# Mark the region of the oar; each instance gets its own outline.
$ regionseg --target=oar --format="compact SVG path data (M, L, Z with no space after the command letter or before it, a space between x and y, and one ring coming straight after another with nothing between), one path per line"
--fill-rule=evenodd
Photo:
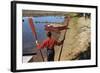
M61 45L61 50L60 50L60 53L58 58L58 61L60 61L63 47L64 41L63 41L63 44ZM66 20L65 21L66 24L67 24L66 27L68 27L69 24L70 18L69 16L67 17L67 23L66 23ZM65 40L65 36L66 36L67 29L65 30L64 37L63 39ZM66 19L66 18L65 18Z
M37 35L35 30L35 26L34 26L32 18L29 18L29 25L32 31L33 35L34 37L35 35L35 39L37 42L38 38L37 40ZM44 62L44 58L41 50L40 49L40 53L43 60Z

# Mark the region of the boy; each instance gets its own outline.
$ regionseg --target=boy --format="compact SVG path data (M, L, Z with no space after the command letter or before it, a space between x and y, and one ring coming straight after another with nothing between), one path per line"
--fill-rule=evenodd
M39 44L37 40L36 42L37 46L38 49L47 48L47 60L50 61L54 61L54 54L55 56L54 46L56 45L61 46L59 45L63 44L64 38L63 40L59 42L52 37L52 33L51 32L47 32L47 39L44 40L42 44Z

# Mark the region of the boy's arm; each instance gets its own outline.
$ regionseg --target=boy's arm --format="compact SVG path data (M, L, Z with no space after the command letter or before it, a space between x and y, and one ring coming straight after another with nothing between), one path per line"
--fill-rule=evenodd
M40 45L38 41L36 41L36 45L38 49L44 49L42 48L46 47L46 41L45 41L41 44Z

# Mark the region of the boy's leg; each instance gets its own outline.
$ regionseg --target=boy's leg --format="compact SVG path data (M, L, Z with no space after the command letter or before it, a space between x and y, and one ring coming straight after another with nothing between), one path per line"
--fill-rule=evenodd
M47 57L48 61L54 61L54 50L49 49L48 51L47 49L47 56L48 58Z

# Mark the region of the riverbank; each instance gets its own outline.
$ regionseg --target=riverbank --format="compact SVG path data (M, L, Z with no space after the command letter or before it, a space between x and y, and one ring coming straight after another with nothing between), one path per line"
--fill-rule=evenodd
M75 60L80 59L78 58L82 55L80 54L85 54L86 51L89 51L89 54L87 55L90 55L90 49L92 49L87 47L91 46L88 44L92 41L89 39L91 39L90 35L91 37L90 26L90 20L88 17L87 19L84 17L78 17L80 18L73 17L70 22L68 27L71 29L68 29L65 37L67 38L65 40L63 46L62 50L63 48L60 60L62 61L71 60ZM55 56L55 61L58 61L58 59L60 51L61 48L59 47L57 48L55 48L56 53ZM58 39L62 39L62 35L61 34L61 38ZM63 35L63 30L62 33ZM83 58L86 59L88 58Z
M88 47L91 45L89 44L91 40L90 39L91 32L90 31L90 20L88 17L87 19L84 17L73 17L69 23L68 29L66 34L65 36L64 45L63 43L62 53L60 59L60 61L74 60L78 60L78 59L82 60L85 59L90 59L91 56L89 55L91 54L90 49L92 48ZM29 62L41 62L43 61L41 55L40 56L40 52L41 51L37 50L36 49L37 55L34 55ZM55 61L58 61L59 55L61 48L61 46L55 46ZM61 31L58 35L53 32L53 36L58 40L64 39L63 38L65 31ZM46 50L47 49L43 49L42 51L45 61L47 61ZM88 55L88 58L87 57Z

